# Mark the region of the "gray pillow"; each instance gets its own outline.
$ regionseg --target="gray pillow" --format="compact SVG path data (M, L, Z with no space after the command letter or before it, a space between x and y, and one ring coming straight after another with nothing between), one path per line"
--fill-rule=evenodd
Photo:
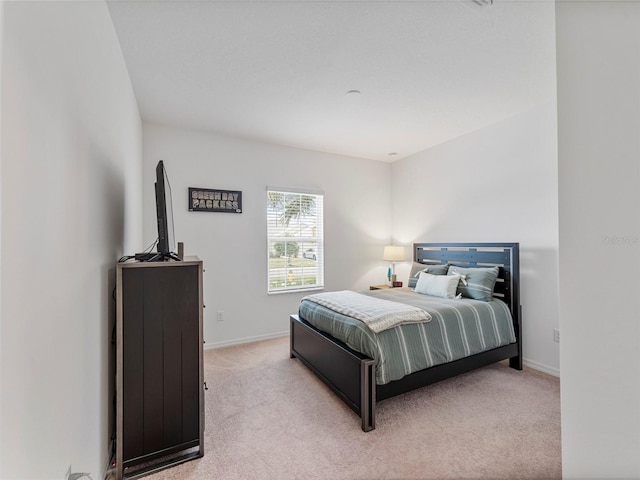
M464 297L485 301L490 301L493 295L493 291L498 275L499 271L498 267L479 267L475 268L469 267L461 267L450 265L448 271L448 275L459 274L465 279L467 286L460 280L456 291Z
M447 264L441 265L428 265L416 262L414 262L409 276L408 283L408 288L415 288L420 272L424 271L433 275L447 275L448 266Z

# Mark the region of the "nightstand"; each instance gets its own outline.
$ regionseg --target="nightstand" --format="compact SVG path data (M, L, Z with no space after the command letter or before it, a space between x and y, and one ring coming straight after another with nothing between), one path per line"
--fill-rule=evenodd
M380 284L382 285L372 285L368 288L371 290L385 289L389 289L394 288L389 285L385 284Z

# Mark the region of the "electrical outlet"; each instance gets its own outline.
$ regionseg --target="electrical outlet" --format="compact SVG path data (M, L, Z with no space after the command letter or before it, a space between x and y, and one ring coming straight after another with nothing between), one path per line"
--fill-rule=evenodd
M223 311L217 311L216 318L217 321L219 322L223 322L224 320Z
M560 342L560 333L559 329L554 329L553 332L553 338L554 342Z

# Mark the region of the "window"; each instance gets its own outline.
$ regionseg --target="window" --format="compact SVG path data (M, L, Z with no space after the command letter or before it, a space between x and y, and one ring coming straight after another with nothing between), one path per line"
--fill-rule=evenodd
M268 293L273 293L317 289L324 287L323 268L324 261L323 236L323 194L305 191L293 191L289 189L267 188Z

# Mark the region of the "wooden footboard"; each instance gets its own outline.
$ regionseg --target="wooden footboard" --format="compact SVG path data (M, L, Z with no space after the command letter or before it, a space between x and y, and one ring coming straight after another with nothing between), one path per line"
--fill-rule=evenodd
M361 417L362 431L369 431L375 428L376 381L375 376L375 365L373 360L349 348L345 344L318 330L296 315L291 315L290 320L290 337L291 347L290 354L291 358L297 357L301 362L311 370L353 410Z

